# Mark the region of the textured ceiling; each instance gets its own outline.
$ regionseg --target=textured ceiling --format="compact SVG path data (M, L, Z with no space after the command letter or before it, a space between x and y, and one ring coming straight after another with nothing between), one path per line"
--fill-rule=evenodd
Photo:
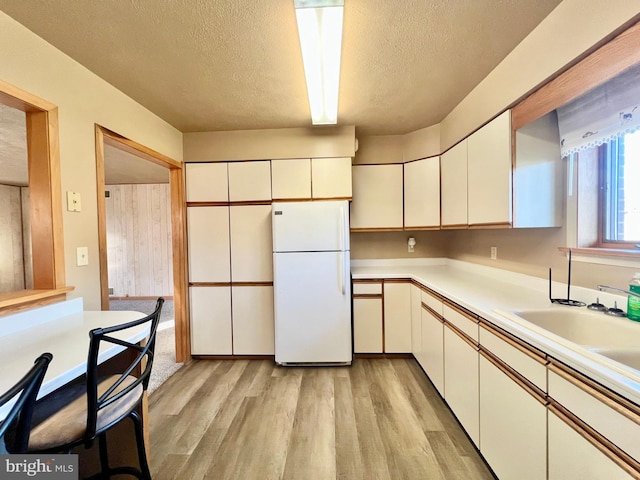
M301 56L298 43L293 0L111 0L89 1L59 0L0 0L0 9L182 131L203 131L308 126L310 121ZM518 44L561 0L345 0L343 51L338 123L356 126L359 135L382 134L402 134L437 123Z
M169 183L169 169L155 164L129 153L118 149L105 143L104 147L105 167L105 185L124 184L136 184L134 183L146 184Z

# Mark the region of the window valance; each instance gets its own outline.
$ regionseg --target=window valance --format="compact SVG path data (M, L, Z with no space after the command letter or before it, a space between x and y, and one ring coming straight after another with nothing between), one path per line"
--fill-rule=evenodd
M640 65L637 65L561 107L557 109L559 129L561 141L561 152L563 157L607 142L622 134L634 132L640 128Z

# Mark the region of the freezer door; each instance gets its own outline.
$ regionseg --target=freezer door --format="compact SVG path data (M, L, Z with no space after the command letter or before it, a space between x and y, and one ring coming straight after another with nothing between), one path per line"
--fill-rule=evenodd
M275 318L275 358L277 363L348 363L352 361L351 294L349 275L349 252L317 252L315 253L274 253L274 296Z
M273 242L274 252L336 251L344 251L349 250L349 213L348 201L316 201L314 202L274 202L272 206L273 234Z

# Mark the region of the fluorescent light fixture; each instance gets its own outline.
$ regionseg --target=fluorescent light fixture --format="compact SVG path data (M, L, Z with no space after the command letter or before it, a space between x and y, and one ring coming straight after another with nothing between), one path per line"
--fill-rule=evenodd
M318 125L337 124L337 118L342 34L344 0L294 0L297 21L312 120L312 124Z

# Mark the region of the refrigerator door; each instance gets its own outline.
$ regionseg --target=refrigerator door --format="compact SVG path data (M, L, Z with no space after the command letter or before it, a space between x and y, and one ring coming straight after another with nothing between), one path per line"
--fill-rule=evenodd
M276 280L274 286L275 328L275 361L280 364L311 363L338 363L347 364L352 362L351 295L349 275L349 252L315 252L313 253L274 253L274 271Z
M316 201L314 202L273 202L272 207L273 235L273 252L335 251L344 251L349 250L349 234L348 201Z

